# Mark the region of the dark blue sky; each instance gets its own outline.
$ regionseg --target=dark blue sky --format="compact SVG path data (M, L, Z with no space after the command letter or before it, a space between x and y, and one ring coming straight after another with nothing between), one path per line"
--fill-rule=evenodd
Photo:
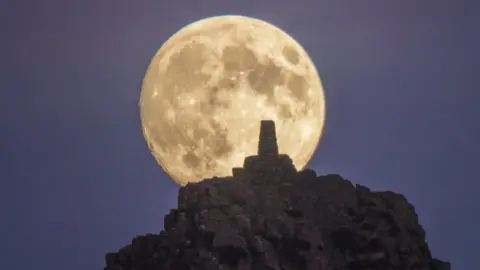
M480 219L479 185L480 115L478 83L480 39L478 29L480 24L479 7L461 0L345 1L261 1L257 0L159 1L93 0L71 1L64 0L26 1L2 0L0 7L0 269L78 270L103 268L105 253L130 242L133 235L161 231L164 213L176 206L177 186L165 175L149 153L141 132L138 104L142 78L151 58L164 41L183 25L204 17L228 13L247 15L268 21L288 32L302 44L312 57L323 80L327 102L327 120L323 139L309 166L320 174L336 173L377 190L387 189L402 193L415 205L434 256L453 261L454 269L469 270L477 268Z

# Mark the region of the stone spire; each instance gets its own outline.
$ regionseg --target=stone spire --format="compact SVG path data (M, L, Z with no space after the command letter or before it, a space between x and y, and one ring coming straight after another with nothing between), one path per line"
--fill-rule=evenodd
M278 148L276 136L275 122L271 120L262 120L260 124L259 144L258 147L258 156L278 156L279 152L278 153Z
M237 167L232 169L232 173L233 177L242 177L247 174L251 175L246 177L250 181L265 181L263 177L268 175L270 179L274 179L281 180L286 174L294 174L297 172L292 160L287 154L279 154L276 135L275 122L271 120L262 120L260 123L260 128L257 155L249 156L245 158L243 168ZM281 174L283 177L270 177L273 174ZM252 173L258 176L253 177Z

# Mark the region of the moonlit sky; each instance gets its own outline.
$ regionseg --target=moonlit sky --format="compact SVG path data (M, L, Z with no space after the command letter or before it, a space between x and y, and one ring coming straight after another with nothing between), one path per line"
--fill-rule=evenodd
M324 136L310 165L318 174L335 173L376 190L391 190L402 193L415 205L434 257L452 261L456 270L469 270L477 268L480 219L479 187L480 123L478 79L480 49L478 4L450 0L356 1L259 1L255 0L163 1L90 0L74 1L61 0L27 1L2 0L0 6L0 269L78 270L104 268L104 253L117 250L138 234L160 231L163 227L163 214L175 207L178 187L158 166L149 152L141 132L138 103L142 79L151 58L166 39L184 25L201 18L228 13L251 16L265 20L285 30L301 43L313 59L323 80L327 102L327 119Z

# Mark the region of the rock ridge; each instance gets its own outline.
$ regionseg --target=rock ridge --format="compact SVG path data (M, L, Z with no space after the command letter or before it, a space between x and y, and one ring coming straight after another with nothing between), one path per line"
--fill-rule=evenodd
M208 270L212 269L271 270L322 269L383 270L395 269L404 270L451 270L450 263L434 259L425 240L425 231L419 223L414 208L403 195L388 191L374 192L364 186L356 185L338 175L317 176L315 171L308 169L297 172L290 157L278 153L274 121L261 121L258 155L245 158L244 168L233 168L231 177L214 177L198 183L192 183L180 188L177 209L173 209L164 217L164 230L159 233L135 237L130 244L113 253L107 253L105 270L122 270L126 269L147 270Z

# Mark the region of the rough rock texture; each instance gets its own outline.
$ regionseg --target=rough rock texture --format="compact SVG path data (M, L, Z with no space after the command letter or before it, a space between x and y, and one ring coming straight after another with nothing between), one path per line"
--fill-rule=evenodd
M288 156L278 154L276 146L273 122L264 120L261 126L259 154L245 159L244 168L233 168L233 177L207 179L199 183L190 184L180 189L178 199L178 207L165 216L164 229L159 235L138 236L128 245L116 253L107 253L105 270L149 270L164 269L185 270L230 269L255 270L326 269L387 270L391 269L450 270L450 264L432 258L425 237L425 232L418 222L418 218L413 207L402 195L391 192L373 192L363 186L357 186L337 175L317 176L315 172L308 169L297 172Z

